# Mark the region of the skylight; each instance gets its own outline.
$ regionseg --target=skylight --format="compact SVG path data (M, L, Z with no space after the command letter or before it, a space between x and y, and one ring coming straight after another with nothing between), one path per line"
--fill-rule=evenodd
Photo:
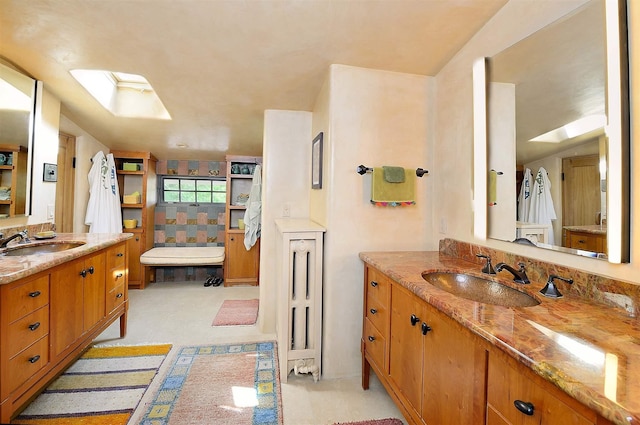
M170 120L170 115L146 78L140 75L127 73L99 70L87 70L77 69L70 71L73 77L106 109L116 116L135 118L144 118Z
M602 128L606 125L607 119L606 115L590 115L569 123L563 126L536 137L529 140L531 142L560 143L566 140L574 138Z

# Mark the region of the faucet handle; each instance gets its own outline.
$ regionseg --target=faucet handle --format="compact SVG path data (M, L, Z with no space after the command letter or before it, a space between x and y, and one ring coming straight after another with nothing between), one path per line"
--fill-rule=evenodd
M493 267L491 263L491 257L488 255L480 254L476 254L477 257L486 259L486 263L484 267L481 269L482 273L489 274L496 274L496 272Z
M555 285L554 280L556 279L561 280L567 283L572 284L574 279L568 278L564 278L560 276L551 274L553 275L550 275L546 284L544 288L540 292L545 296L553 298L559 298L564 297L559 291Z

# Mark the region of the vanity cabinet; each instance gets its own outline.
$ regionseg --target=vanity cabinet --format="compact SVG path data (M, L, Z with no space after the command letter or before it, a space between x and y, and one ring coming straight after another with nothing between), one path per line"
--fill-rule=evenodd
M606 253L607 251L606 233L596 233L571 229L564 229L566 246L570 248L599 253Z
M487 388L487 418L486 425L549 425L560 424L583 425L599 425L612 424L569 396L534 374L524 366L494 349L489 358Z
M245 230L240 228L239 220L243 220L245 212L248 206L247 201L252 185L253 173L257 164L262 164L262 157L227 155L226 159L227 163L227 190L225 214L225 245L224 286L245 285L258 285L260 255L259 240L248 252L244 245L244 238Z
M483 391L484 383L486 351L472 335L400 285L391 284L391 337L389 351L389 377L393 385L410 406L409 411L413 414L415 423L438 424L450 423L476 425L482 422L484 411L484 399Z
M93 327L97 322L105 317L105 253L101 252L73 261L51 273L51 298L52 304L51 319L54 330L54 336L52 340L52 357L58 357L78 341L84 333Z
M505 353L431 305L368 263L365 268L363 335L361 340L362 354L362 388L368 389L370 369L374 371L410 425L466 424L471 425L613 425L611 423ZM525 411L528 402L533 405L533 416L522 413L513 403L519 399Z
M55 377L67 368L90 344L103 331L119 317L121 338L126 332L126 317L128 302L126 275L127 259L126 240L118 243L10 283L0 285L0 423L7 423L37 394Z

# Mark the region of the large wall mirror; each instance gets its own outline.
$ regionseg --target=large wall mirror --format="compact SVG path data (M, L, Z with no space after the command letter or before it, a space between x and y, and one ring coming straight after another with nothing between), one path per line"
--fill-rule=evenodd
M33 150L36 92L36 81L20 72L8 62L0 60L0 218L7 218L26 215L30 215L30 200L31 166Z
M532 244L539 247L618 262L629 261L629 153L628 74L626 27L626 5L624 1L586 0L581 6L486 61L486 124L487 204L486 233L489 238Z

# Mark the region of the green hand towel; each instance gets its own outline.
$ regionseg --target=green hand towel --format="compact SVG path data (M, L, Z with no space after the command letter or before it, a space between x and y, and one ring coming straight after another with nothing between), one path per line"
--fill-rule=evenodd
M384 171L382 167L378 167L373 169L372 180L372 188L371 201L375 203L379 203L383 204L387 203L391 204L410 203L415 203L415 182L416 178L414 170L405 170L405 179L404 183L390 183L385 180Z
M384 172L384 178L386 182L393 183L405 183L405 170L403 167L387 166L383 166L382 168Z

